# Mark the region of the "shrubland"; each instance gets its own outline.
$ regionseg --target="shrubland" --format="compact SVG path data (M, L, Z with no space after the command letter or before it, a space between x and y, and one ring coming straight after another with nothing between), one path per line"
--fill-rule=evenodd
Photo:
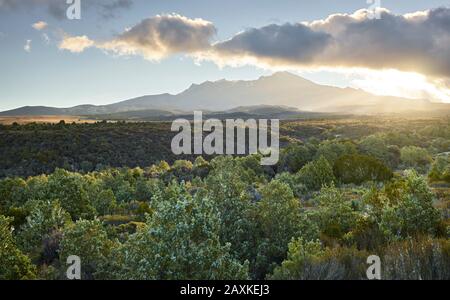
M259 156L171 157L164 145L171 142L166 124L107 124L12 125L0 127L2 162L0 188L0 279L65 279L67 256L76 255L81 258L82 279L366 279L367 256L377 254L382 260L382 279L450 279L449 172L450 125L443 120L313 120L306 122L289 121L282 124L281 133L285 138L278 166L261 167Z

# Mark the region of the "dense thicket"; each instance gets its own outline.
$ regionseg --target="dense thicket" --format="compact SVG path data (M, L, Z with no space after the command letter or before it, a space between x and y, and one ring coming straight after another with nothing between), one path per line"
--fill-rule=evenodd
M109 167L148 167L163 160L172 163L180 159L194 160L195 157L176 157L171 150L171 140L175 133L170 132L170 123L126 123L66 124L62 122L57 124L0 125L0 178L18 176L25 177L52 173L57 167L76 172L84 172L99 171ZM281 125L281 144L286 150L279 165L279 172L284 171L297 172L307 163L323 155L332 165L337 158L343 155L365 154L379 159L392 169L400 168L414 168L422 172L426 172L433 156L439 153L450 151L449 120L424 120L384 119L367 117L363 119L341 120L284 121Z

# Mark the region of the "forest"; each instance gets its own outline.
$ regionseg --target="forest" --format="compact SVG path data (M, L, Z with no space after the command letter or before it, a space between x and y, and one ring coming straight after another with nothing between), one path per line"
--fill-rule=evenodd
M280 128L282 151L277 166L260 166L260 155L201 157L176 157L170 151L170 122L70 124L16 124L0 126L0 279L47 280L66 279L67 258L75 254L81 258L82 280L212 280L219 279L278 280L366 280L367 258L374 254L381 258L382 279L450 280L450 119L380 117L337 118L283 121Z

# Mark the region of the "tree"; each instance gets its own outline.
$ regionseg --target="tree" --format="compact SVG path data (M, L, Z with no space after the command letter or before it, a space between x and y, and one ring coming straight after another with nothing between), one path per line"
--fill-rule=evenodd
M28 194L28 199L39 200L48 200L49 198L48 181L48 177L45 175L41 175L39 176L31 177L27 180Z
M18 207L22 206L27 200L27 183L23 179L17 178L7 178L0 181L0 213L2 210L6 211L6 209L13 206Z
M153 178L147 179L143 178L139 178L137 181L136 186L136 200L148 202L150 202L153 196L159 188L160 183L159 179Z
M210 169L210 165L208 161L205 160L202 156L198 156L195 160L193 166L193 170L194 176L197 176L201 178L205 178L209 173Z
M282 172L284 173L277 174L275 178L275 180L277 180L288 185L291 189L294 194L295 197L300 198L303 194L307 193L308 189L307 189L306 185L301 182L300 181L297 174L293 174L286 172Z
M287 250L288 244L292 239L302 236L308 238L319 237L312 223L308 222L305 215L301 213L301 209L299 200L295 198L289 186L277 180L273 180L267 185L262 188L261 192L262 198L257 207L257 216L258 228L261 236L257 240L258 244L257 251L254 256L255 260L254 266L252 266L252 272L256 278L264 278L266 274L271 273L274 267L279 264L285 259Z
M340 239L347 233L351 231L354 227L358 218L357 213L353 210L351 202L346 199L341 191L332 185L333 186L324 186L315 200L317 201L319 205L314 217L318 219L321 232L330 238Z
M90 217L96 212L91 205L90 207L88 194L84 186L84 182L82 176L76 173L72 173L58 168L53 174L48 177L48 186L49 196L51 200L59 200L62 207L71 215L72 219L76 220L83 217Z
M191 181L193 178L193 165L190 161L184 160L177 160L173 165L170 172L169 171L170 177L164 179L169 182L174 179L179 181L179 182L183 181L188 182L186 181Z
M325 141L319 145L316 155L317 158L320 158L322 155L332 165L336 160L342 156L347 155L355 155L357 152L356 146L352 142L348 141L340 142L342 141Z
M219 212L212 201L207 198L196 196L192 197L186 190L184 184L171 183L166 190L154 196L152 203L154 211L147 219L146 226L130 237L114 254L115 270L112 274L117 279L136 279L145 280L158 279L162 280L181 279L195 280L202 279L247 279L248 266L241 264L230 255L230 244L221 244L219 236L220 224Z
M336 180L333 172L332 168L329 163L324 157L320 157L319 159L314 161L307 164L299 171L298 175L299 181L305 185L309 190L320 190L324 185L328 185L332 183Z
M389 200L384 206L380 223L380 227L385 234L394 239L421 234L435 234L437 226L441 219L440 212L433 205L434 196L429 188L425 178L419 175L413 170L407 170L405 179L396 186L394 191L389 191L387 196Z
M36 275L36 269L34 265L32 265L31 260L18 249L15 243L10 226L10 222L11 220L0 214L0 280L13 280L34 279Z
M294 279L302 279L305 277L304 274L307 263L320 256L323 255L323 251L321 243L318 241L307 241L302 238L297 238L299 239L294 239L289 243L288 248L287 258L282 264L282 265L274 270L274 274L269 279L281 280Z
M391 168L396 168L398 163L399 158L398 147L394 145L388 145L385 138L382 135L378 134L376 135L372 135L362 138L358 146L361 153L374 157L380 160Z
M102 188L107 190L110 189L112 190L116 199L118 203L126 203L135 200L136 192L136 182L140 180L142 176L142 170L138 169L134 169L135 171L128 169L113 169L106 172L102 172L101 177L100 176Z
M429 177L431 181L443 181L449 183L450 183L450 156L444 155L446 156L438 156L434 162L432 166L432 168L429 174Z
M70 222L70 215L63 209L58 201L43 201L39 200L27 203L27 209L30 213L25 224L21 228L18 234L18 239L21 249L27 253L31 254L33 258L38 258L42 253L42 247L44 239L56 232L61 231L64 226Z
M333 167L334 174L342 183L346 184L353 183L358 185L367 181L374 181L381 182L389 180L393 177L392 171L379 160L370 156L360 155L346 155L338 158Z
M432 160L426 149L414 146L409 146L401 148L401 161L403 165L407 168L413 168L423 173L427 170Z
M231 252L242 262L250 258L254 251L255 243L253 233L255 227L254 214L254 208L259 198L257 193L252 193L255 184L257 184L258 180L254 173L247 170L235 159L228 157L217 157L211 161L212 169L205 181L205 186L207 188L203 191L206 195L214 204L217 208L220 215L221 224L220 233L220 239L223 244L231 243Z
M97 277L97 273L101 271L103 266L107 263L113 244L108 238L107 234L101 222L97 219L93 220L80 220L64 229L60 247L60 261L64 263L69 256L75 255L81 258L81 263L82 279L101 279L101 276L105 276L104 274Z
M388 155L388 151L386 143L384 139L379 135L370 135L360 140L359 147L362 153L372 156L381 160L385 162L389 161Z
M98 215L108 215L113 213L117 205L117 202L114 194L112 190L110 189L106 189L108 190L103 190L99 191L91 201L92 206L96 209Z
M160 161L159 164L155 165L152 165L147 171L148 174L153 178L159 178L166 173L170 171L171 168L169 164L165 161Z
M314 146L309 144L305 145L295 144L289 144L286 148L281 151L279 166L278 171L286 171L294 173L298 172L304 165L313 159L316 150Z

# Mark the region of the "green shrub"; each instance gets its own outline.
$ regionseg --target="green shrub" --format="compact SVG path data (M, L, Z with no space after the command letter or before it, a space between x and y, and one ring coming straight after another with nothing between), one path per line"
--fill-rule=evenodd
M333 169L334 174L338 180L345 184L353 183L358 185L368 181L376 181L380 182L390 180L393 176L392 171L379 160L370 156L360 155L346 155L339 158L335 163Z
M359 280L367 278L366 273L367 266L366 261L369 256L367 252L358 250L354 248L323 248L319 242L307 242L302 239L298 239L289 244L289 251L287 260L284 261L280 267L276 268L272 276L269 276L269 279L281 280Z
M432 157L428 154L427 150L420 147L412 146L408 146L401 149L401 161L405 168L413 168L420 172L425 173L432 161Z
M31 263L30 259L19 250L16 245L12 233L12 229L9 224L11 220L0 214L0 280L15 280L34 279L36 275L36 267Z
M447 239L440 239L438 240L427 237L422 237L418 239L409 239L405 241L395 243L389 246L385 252L382 262L382 279L393 280L450 280L450 241Z
M309 190L319 190L325 185L329 185L336 180L333 172L332 168L329 163L324 157L320 157L318 160L311 162L307 164L299 171L298 176L299 181L305 185Z
M446 155L444 156L438 156L434 162L432 166L432 168L429 174L429 178L432 182L439 181L443 181L449 183L450 183L450 156Z
M97 276L94 274L102 270L102 266L106 264L113 245L113 243L109 240L106 232L99 220L80 220L64 229L60 247L60 261L64 263L68 257L74 255L80 257L81 263L82 279L101 279L101 276Z

